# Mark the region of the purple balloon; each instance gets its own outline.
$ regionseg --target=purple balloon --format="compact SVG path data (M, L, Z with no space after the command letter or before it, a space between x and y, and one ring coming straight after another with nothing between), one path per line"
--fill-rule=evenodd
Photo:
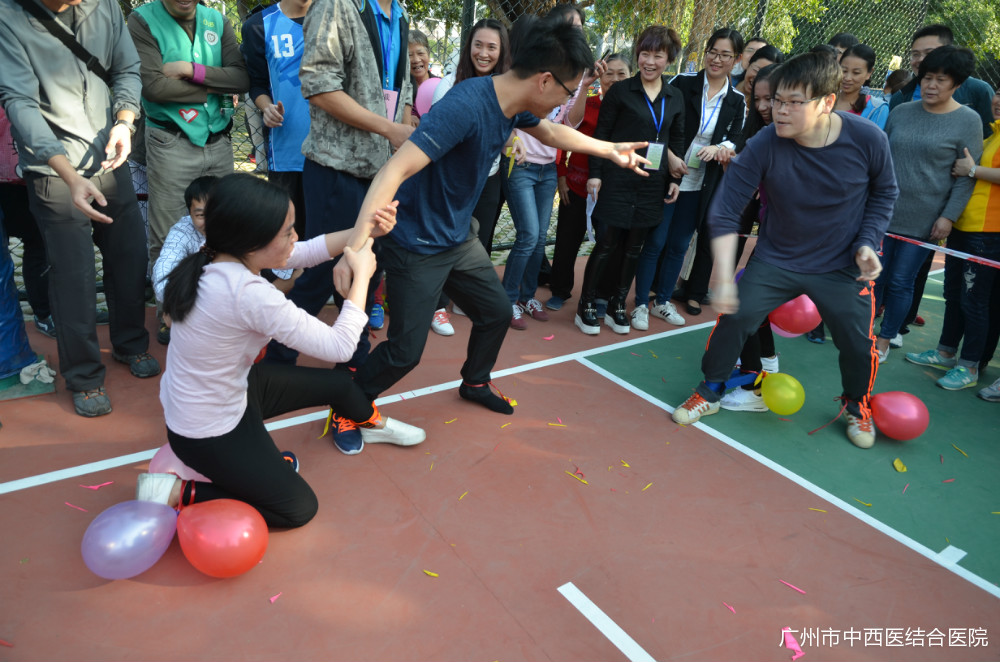
M133 500L117 504L100 513L88 527L84 535L81 547L83 559L88 568L97 575L106 579L124 579L138 575L150 568L161 558L170 544L176 531L177 512L165 504Z

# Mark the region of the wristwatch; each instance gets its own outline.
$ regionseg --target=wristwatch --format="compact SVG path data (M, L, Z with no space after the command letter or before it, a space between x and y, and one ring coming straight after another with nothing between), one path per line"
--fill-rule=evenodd
M977 167L974 163L974 165L972 165L968 174L968 177L974 179Z
M118 119L114 122L113 126L123 125L129 130L130 136L134 137L136 130L136 128L133 122L123 119Z

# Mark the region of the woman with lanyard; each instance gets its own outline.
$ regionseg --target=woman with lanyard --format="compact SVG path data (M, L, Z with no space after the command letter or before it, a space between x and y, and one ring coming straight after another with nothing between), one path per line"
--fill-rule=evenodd
M603 100L594 137L612 142L629 141L649 141L644 157L648 160L645 178L631 171L617 172L602 165L602 159L591 159L587 194L596 201L592 217L604 230L587 262L575 323L584 334L595 335L601 331L595 304L597 285L602 282L611 257L620 246L625 256L617 279L617 288L608 305L604 320L616 333L626 334L630 328L626 301L642 246L648 232L662 221L664 202L673 203L679 192L678 182L668 171L668 149L677 155L684 152L684 104L681 92L669 84L663 73L667 65L673 62L681 50L681 42L675 30L662 26L652 26L645 29L636 40L637 75L612 87Z
M560 310L567 299L571 297L574 281L576 260L587 229L587 193L586 184L589 177L589 156L581 153L568 154L561 151L557 157L557 185L560 203L558 211L555 246L549 285L552 295L545 304L547 309L555 311ZM582 133L592 136L596 127L602 100L614 84L630 77L630 66L625 55L615 53L603 59L605 70L600 77L600 93L587 97L582 123L576 128Z
M493 18L483 18L474 24L466 41L462 46L460 59L454 72L444 76L435 90L432 106L438 101L455 85L467 79L505 73L510 66L510 49L508 33L503 24ZM478 237L488 253L492 251L493 234L498 210L501 202L501 192L500 153L496 158L473 214L479 226ZM432 330L440 335L449 336L455 333L446 307L449 299L442 293L432 321ZM515 159L524 159L520 147L511 143L516 150ZM458 308L454 307L455 314L462 314Z
M680 192L676 203L664 206L662 223L650 234L642 248L636 274L636 304L630 323L636 330L647 331L649 313L675 325L682 325L686 322L669 300L681 270L692 235L706 214L709 203L722 176L722 168L742 145L744 101L741 94L735 91L729 81L729 75L743 48L743 39L739 32L726 28L717 31L708 38L704 57L705 67L696 74L678 75L670 83L682 92L685 102L685 161L687 171L680 184ZM654 286L655 298L650 306L650 287ZM653 282L662 253L662 262L657 279Z

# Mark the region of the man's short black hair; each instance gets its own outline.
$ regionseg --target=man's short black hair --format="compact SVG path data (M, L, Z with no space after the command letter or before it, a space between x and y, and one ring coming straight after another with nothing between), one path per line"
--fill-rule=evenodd
M849 48L860 43L860 40L853 34L845 32L834 34L827 43L834 48L839 47L845 49Z
M805 95L815 98L827 96L838 92L841 86L842 72L839 64L835 59L824 53L804 53L790 59L780 66L771 77L771 87L773 93L782 88L789 90L800 87Z
M940 73L949 76L953 81L955 87L960 86L975 73L976 60L973 54L969 49L961 48L951 45L946 45L933 50L924 58L919 67L917 79L922 80L928 73Z
M525 79L541 72L550 72L563 81L571 81L594 64L594 56L586 41L583 31L567 22L562 17L542 18L523 16L515 23L511 36L513 56L512 69L519 79Z
M185 205L189 210L195 200L207 201L210 193L218 179L218 177L210 175L205 175L194 179L186 188L184 193Z
M951 45L954 41L954 36L952 31L948 26L941 24L933 24L923 27L915 32L911 40L911 44L917 40L924 37L937 37L942 43L942 45Z

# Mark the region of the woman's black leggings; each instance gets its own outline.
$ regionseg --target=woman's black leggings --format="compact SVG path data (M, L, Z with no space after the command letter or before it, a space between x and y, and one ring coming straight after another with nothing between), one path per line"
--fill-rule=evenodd
M220 436L198 439L186 438L167 429L167 436L173 451L182 462L209 478L213 482L188 482L181 499L185 504L225 498L243 501L255 507L270 527L299 527L311 520L317 512L318 502L313 490L282 456L264 425L264 420L298 409L329 405L341 416L363 423L374 415L374 407L346 371L275 364L258 363L251 368L248 379L246 411L234 429Z
M606 271L613 261L612 257L619 246L625 248L619 276L610 280L616 284L614 296L625 297L635 276L636 269L643 242L651 228L629 228L607 227L605 231L599 238L588 260L585 270L582 297L581 301L592 301L595 297L599 286L607 281Z

